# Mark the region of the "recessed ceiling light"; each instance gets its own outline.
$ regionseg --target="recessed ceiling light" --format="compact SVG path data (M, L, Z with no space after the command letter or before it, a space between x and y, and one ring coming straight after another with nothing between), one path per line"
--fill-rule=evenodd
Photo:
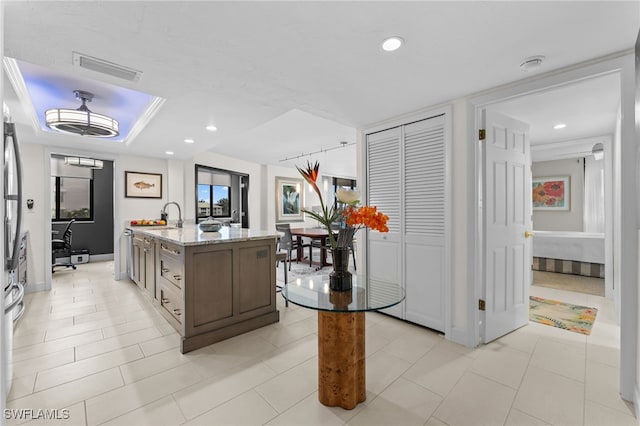
M554 125L552 128L557 130L562 129L567 127L567 125L563 123L561 123Z
M536 55L538 56L534 56L526 58L523 61L520 65L520 67L523 72L527 72L532 71L540 67L542 64L545 57L541 55Z
M170 155L174 155L174 152L172 151L166 151L165 154Z
M206 130L211 131L216 131L217 129L218 128L214 125L207 125L206 128Z
M398 49L403 45L404 41L401 37L395 36L387 38L383 41L382 45L382 49L386 51L394 51Z
M192 139L188 138L184 140L185 143L192 144L195 142L194 139Z

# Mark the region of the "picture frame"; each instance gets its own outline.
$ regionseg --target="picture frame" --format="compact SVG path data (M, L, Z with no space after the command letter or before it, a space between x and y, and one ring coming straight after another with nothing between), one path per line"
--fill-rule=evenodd
M555 176L553 177L532 177L532 196L533 210L542 211L570 211L570 176Z
M295 222L304 220L304 214L302 210L304 205L304 183L303 179L284 177L275 177L276 206L276 222Z
M162 174L129 171L125 171L125 197L130 198L146 198L157 199L162 198Z

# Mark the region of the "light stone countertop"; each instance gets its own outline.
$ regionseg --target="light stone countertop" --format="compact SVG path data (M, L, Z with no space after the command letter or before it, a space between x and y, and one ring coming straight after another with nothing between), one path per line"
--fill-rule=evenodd
M177 228L170 226L127 226L127 228L132 230L137 233L142 233L157 239L184 246L215 244L253 240L270 239L278 238L278 233L274 231L256 230L241 228L223 227L217 232L204 232L199 229L198 225L192 224L184 224L184 228Z

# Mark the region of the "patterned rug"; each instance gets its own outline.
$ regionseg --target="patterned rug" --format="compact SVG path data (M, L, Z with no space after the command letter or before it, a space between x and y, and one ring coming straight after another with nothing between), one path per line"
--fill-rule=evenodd
M587 335L589 335L596 318L597 312L596 308L582 306L564 303L560 301L531 296L530 303L529 317L531 321Z

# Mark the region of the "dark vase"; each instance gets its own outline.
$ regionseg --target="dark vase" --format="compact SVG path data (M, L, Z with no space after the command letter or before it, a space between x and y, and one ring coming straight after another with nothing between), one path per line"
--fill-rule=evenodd
M329 276L329 289L335 291L350 291L352 288L352 274L348 271L349 257L350 251L348 247L331 248L333 269Z

